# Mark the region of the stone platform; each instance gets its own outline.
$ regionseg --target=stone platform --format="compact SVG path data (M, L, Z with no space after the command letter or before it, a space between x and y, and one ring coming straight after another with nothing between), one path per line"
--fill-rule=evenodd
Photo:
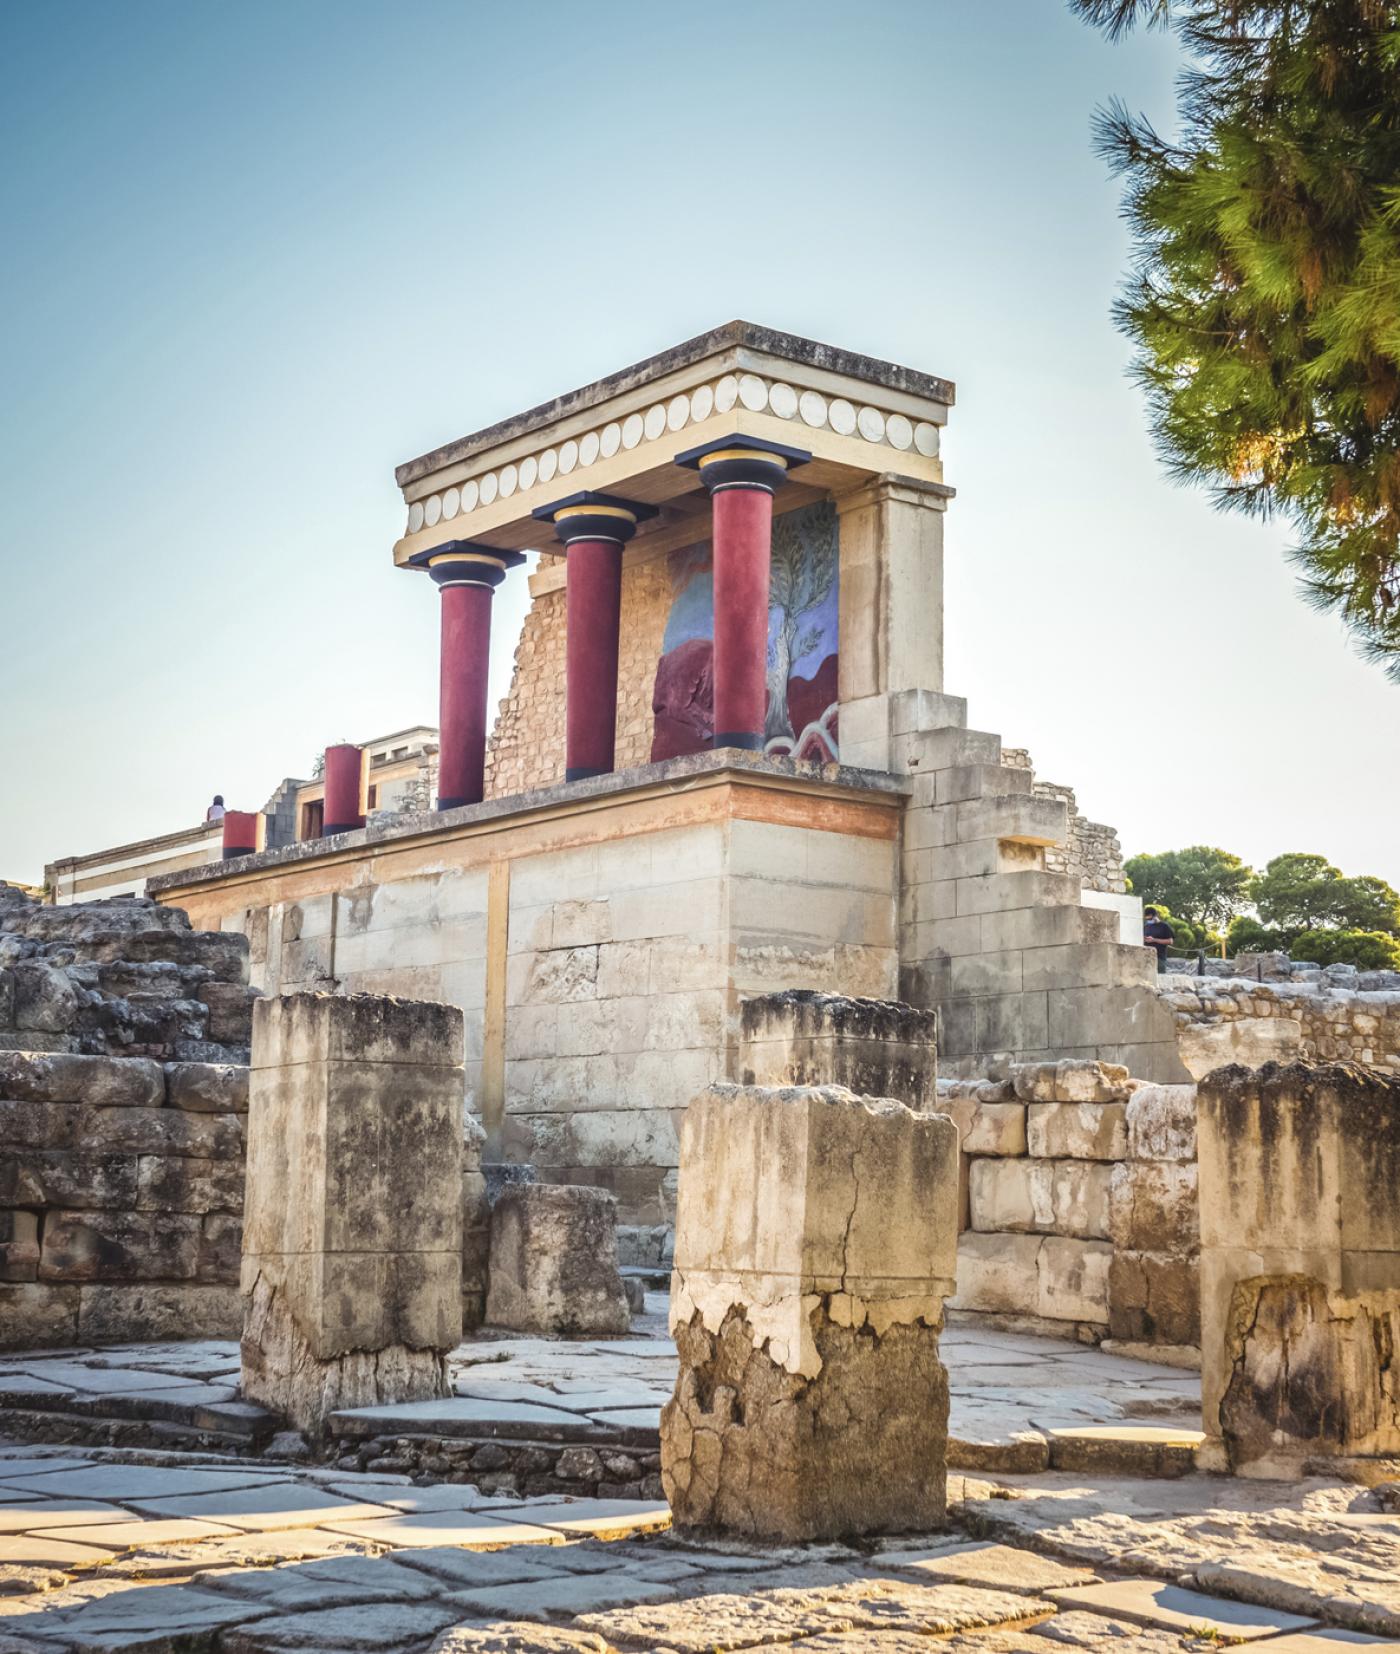
M344 1411L331 1417L332 1454L345 1469L388 1468L396 1472L483 1480L491 1491L537 1493L563 1486L605 1497L660 1496L658 1417L675 1381L676 1355L665 1328L666 1295L652 1293L629 1338L547 1339L486 1332L455 1349L449 1361L455 1394L451 1399ZM1101 1465L1148 1474L1180 1474L1190 1469L1199 1431L1200 1384L1196 1373L1105 1353L1093 1347L957 1322L943 1332L941 1347L951 1381L949 1466L964 1470L1019 1472ZM237 1344L204 1342L15 1354L0 1358L0 1427L28 1440L254 1451L265 1443L278 1421L237 1399Z

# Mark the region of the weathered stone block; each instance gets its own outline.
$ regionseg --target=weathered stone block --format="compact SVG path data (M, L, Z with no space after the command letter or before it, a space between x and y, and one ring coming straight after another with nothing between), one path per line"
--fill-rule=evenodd
M796 990L746 999L741 1006L741 1036L736 1069L742 1083L749 1085L842 1085L858 1094L893 1097L918 1110L931 1108L936 1089L935 1012L896 1001L863 999Z
M1046 1236L1037 1258L1038 1282L1038 1313L1045 1318L1093 1324L1108 1324L1109 1273L1114 1253L1111 1245L1102 1241L1074 1239L1051 1235Z
M1133 1159L1163 1161L1193 1161L1196 1157L1196 1089L1194 1085L1171 1085L1152 1084L1139 1086L1127 1103L1128 1153Z
M7 1151L22 1150L69 1149L77 1147L87 1113L77 1104L51 1104L27 1101L0 1101L0 1147Z
M36 1030L51 1033L63 1033L75 1023L82 1005L77 989L62 969L37 960L27 960L15 964L10 971L13 990L13 1021L18 1030Z
M1040 1297L1038 1261L1044 1237L1030 1234L981 1233L970 1230L959 1236L957 1256L957 1292L949 1304L958 1309L1033 1315L1039 1313Z
M1216 1070L1199 1084L1198 1133L1201 1228L1203 1421L1207 1435L1220 1440L1232 1469L1254 1475L1296 1474L1311 1460L1326 1458L1394 1458L1400 1448L1400 1083L1363 1068L1301 1064Z
M241 1320L241 1300L236 1286L190 1283L174 1284L93 1284L67 1290L78 1292L78 1311L75 1341L92 1344L134 1341L188 1340L197 1338L230 1339L237 1336Z
M1048 1158L1079 1158L1104 1161L1120 1161L1128 1151L1124 1103L1058 1102L1028 1104L1026 1126L1028 1152L1033 1156Z
M1247 1018L1215 1023L1184 1022L1177 1026L1177 1043L1182 1062L1193 1077L1199 1080L1216 1069L1234 1064L1253 1068L1272 1063L1290 1063L1301 1057L1304 1049L1303 1024L1296 1019L1284 1017Z
M239 1285L242 1229L242 1215L212 1211L201 1219L196 1276L201 1280L234 1287Z
M1109 1232L1109 1189L1112 1166L1081 1160L973 1159L969 1179L972 1228L990 1232L1032 1232L1087 1237L1106 1237Z
M1016 1065L1011 1072L1017 1096L1028 1103L1064 1102L1069 1103L1098 1103L1125 1102L1133 1092L1127 1069L1121 1066L1084 1059L1065 1059L1060 1061Z
M165 1067L167 1100L170 1107L195 1112L221 1114L247 1112L250 1069L244 1066L229 1064L167 1063Z
M244 1117L235 1115L193 1114L176 1109L131 1107L86 1109L81 1112L81 1134L84 1144L96 1152L193 1156L207 1159L227 1158L241 1159L244 1153Z
M354 995L299 994L255 1004L242 1288L244 1297L243 1378L244 1395L286 1414L298 1428L318 1433L328 1412L344 1407L428 1398L447 1394L446 1352L461 1339L462 1108L464 1095L462 1013L457 1007Z
M1019 1102L985 1102L973 1097L951 1097L939 1096L933 1111L948 1116L958 1127L960 1149L965 1156L1023 1156L1027 1150L1026 1105Z
M133 1205L142 1211L159 1212L205 1213L214 1212L241 1214L244 1200L245 1178L243 1163L234 1159L215 1160L191 1157L156 1155L137 1158L137 1187Z
M1125 1161L1111 1168L1109 1232L1116 1246L1131 1251L1194 1255L1199 1246L1199 1208L1197 1168L1193 1163L1164 1161Z
M610 1193L594 1187L518 1183L504 1189L492 1208L489 1282L485 1314L490 1324L516 1330L549 1334L625 1332L631 1322L617 1262L616 1201Z
M947 1118L836 1089L716 1087L692 1102L684 1121L671 1322L681 1360L677 1388L662 1415L663 1480L677 1525L799 1541L938 1524L943 1519L947 1384L937 1345L943 1300L954 1284L957 1192L957 1130Z
M76 1285L55 1285L44 1283L0 1283L0 1348L16 1350L72 1346L79 1341L78 1323L79 1289Z
M130 1209L137 1204L137 1161L135 1156L83 1154L80 1150L9 1150L0 1156L0 1205L32 1206L37 1208L60 1207L83 1209Z
M164 1081L159 1064L145 1059L17 1051L0 1053L0 1098L47 1103L86 1103L94 1107L160 1107L165 1099Z
M197 1273L200 1227L200 1218L184 1214L99 1211L85 1212L51 1211L44 1224L40 1279L46 1281L122 1281L191 1279Z
M219 1042L244 1045L251 1041L252 1004L260 997L260 990L236 983L207 982L200 987L197 998L208 1007L208 1038Z
M1112 1338L1124 1342L1194 1346L1200 1343L1200 1266L1195 1254L1142 1252L1116 1248L1109 1269L1109 1327Z

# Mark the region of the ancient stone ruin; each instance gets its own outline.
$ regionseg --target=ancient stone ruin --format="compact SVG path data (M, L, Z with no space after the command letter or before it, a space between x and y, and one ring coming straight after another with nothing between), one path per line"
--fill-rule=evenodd
M675 1394L661 1416L663 1478L676 1526L792 1541L935 1527L943 1520L948 1380L937 1349L943 1302L953 1288L957 1185L957 1133L949 1120L835 1088L716 1087L691 1104L684 1126L671 1323L681 1363Z

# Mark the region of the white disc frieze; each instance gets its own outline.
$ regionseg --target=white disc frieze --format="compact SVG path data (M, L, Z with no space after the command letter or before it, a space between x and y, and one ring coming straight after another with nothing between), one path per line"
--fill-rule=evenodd
M562 444L559 451L559 471L561 475L568 475L575 469L579 458L579 447L577 441L570 439Z
M691 417L693 422L699 423L708 418L714 409L715 401L714 389L708 385L702 385L695 390L691 397Z
M514 464L510 463L503 467L499 475L499 491L502 498L509 498L515 493L518 482L518 470Z
M794 418L798 409L798 395L791 386L782 382L776 382L768 389L768 400L773 413L786 420Z
M667 418L666 407L662 404L658 403L649 408L646 413L644 423L645 436L648 441L657 440L666 428Z
M618 451L621 445L621 426L616 422L610 422L601 432L599 442L599 450L602 457L606 459L614 456Z
M738 388L739 398L744 407L752 411L762 411L768 404L768 386L758 375L746 374L739 379Z
M442 501L440 496L432 495L424 503L424 525L430 528L436 525L442 517Z
M852 404L844 398L837 398L830 403L829 418L831 428L839 435L850 435L855 431L857 422L856 411Z
M420 531L424 523L424 507L422 501L414 501L409 508L406 529L407 534L413 534Z
M498 492L499 480L494 472L487 472L480 480L480 490L479 494L480 502L483 506L488 506L495 501Z
M888 440L892 446L901 451L908 450L913 443L913 429L911 423L905 416L896 413L889 416L885 429Z
M690 419L690 398L682 392L672 398L667 407L667 428L673 432L683 429Z
M475 478L463 483L461 490L461 510L463 514L467 513L475 509L479 498L479 483Z
M528 456L520 462L519 471L519 484L522 491L526 491L534 486L538 476L538 459L534 456Z
M450 520L456 517L460 508L460 490L455 487L448 488L442 497L442 519Z
M589 466L595 462L600 450L600 437L597 431L589 431L579 440L579 464L583 467Z
M739 397L739 381L734 375L724 375L715 387L715 410L720 413L727 413L734 407Z
M866 405L859 410L857 422L860 435L866 440L873 443L882 441L885 433L885 417L879 410Z
M543 452L539 458L539 481L546 484L555 477L558 467L558 455L556 450L552 448Z
M643 438L645 426L644 417L639 413L633 413L627 417L622 426L621 436L622 446L628 450L636 448Z
M821 428L827 424L827 406L825 398L811 390L802 393L799 402L799 411L802 421L807 425L814 428Z

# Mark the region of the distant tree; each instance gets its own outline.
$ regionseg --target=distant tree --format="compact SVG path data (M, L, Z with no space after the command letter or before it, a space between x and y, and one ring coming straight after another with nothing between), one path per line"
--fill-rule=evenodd
M1133 371L1144 389L1159 450L1175 478L1210 486L1216 505L1262 516L1283 513L1300 537L1293 552L1309 601L1340 616L1368 655L1400 683L1400 0L1070 0L1073 11L1113 39L1135 25L1174 28L1191 62L1179 82L1180 137L1173 143L1117 103L1097 117L1097 145L1127 182L1124 212L1135 236L1134 265L1114 317L1137 351Z
M1374 876L1357 876L1342 879L1337 890L1332 922L1342 929L1366 932L1400 933L1400 895L1384 880Z
M1288 853L1272 859L1250 887L1250 895L1262 921L1288 935L1288 944L1300 933L1327 929L1400 933L1400 896L1385 880L1372 876L1346 877L1320 854Z
M1400 939L1386 932L1351 929L1323 929L1303 932L1294 938L1289 951L1293 958L1323 965L1338 963L1352 964L1361 969L1400 969Z
M1227 954L1232 957L1245 953L1287 951L1287 937L1285 933L1265 926L1255 917L1242 914L1231 922L1225 938Z
M1147 902L1166 907L1190 923L1194 929L1222 928L1247 906L1251 871L1237 856L1217 848L1196 845L1183 850L1134 856L1124 866L1134 892Z

